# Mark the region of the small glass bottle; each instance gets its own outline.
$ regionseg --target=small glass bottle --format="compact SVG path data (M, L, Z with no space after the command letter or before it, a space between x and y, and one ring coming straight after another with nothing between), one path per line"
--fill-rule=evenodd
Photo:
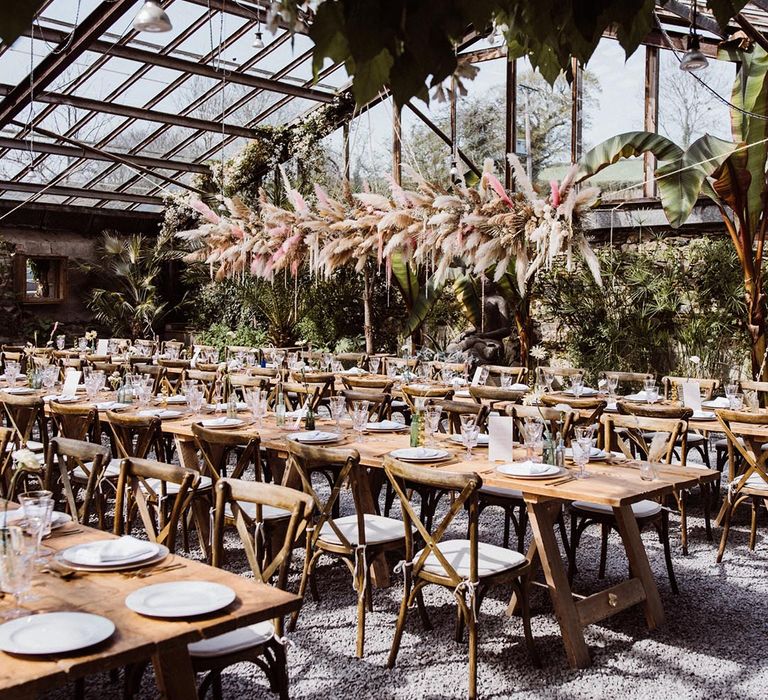
M557 435L555 453L555 466L561 468L565 468L565 447L563 438L561 432L558 432Z
M276 423L277 427L284 427L286 418L285 415L285 407L282 383L278 384L277 399L275 407Z
M422 427L422 422L421 413L414 411L411 418L410 435L410 446L415 448L421 445L420 441L423 428Z
M226 384L228 390L227 411L227 419L237 419L237 414L238 410L237 403L237 396L232 386L231 382L227 377Z
M305 420L305 429L309 431L315 430L315 417L310 400L307 405Z

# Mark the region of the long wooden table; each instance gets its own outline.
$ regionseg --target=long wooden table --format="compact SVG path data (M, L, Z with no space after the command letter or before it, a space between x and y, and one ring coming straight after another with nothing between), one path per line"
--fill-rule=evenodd
M197 697L194 672L187 648L189 643L221 634L245 626L287 615L300 607L301 599L295 595L177 555L171 555L173 563L183 563L183 568L153 575L146 578L127 578L118 573L81 574L68 582L51 574L39 573L34 577L32 590L35 599L25 606L33 613L76 611L102 615L115 623L116 631L108 640L82 653L60 656L21 657L0 652L0 699L21 700L35 698L39 693L85 676L152 658L160 691L164 697L175 700L186 700ZM145 586L176 580L197 580L221 583L235 590L237 599L223 611L199 618L175 621L144 617L128 609L124 602L127 595ZM112 536L98 530L70 524L56 531L42 543L55 551L83 542ZM7 597L0 601L0 619L10 603ZM83 530L76 534L64 535L74 529Z

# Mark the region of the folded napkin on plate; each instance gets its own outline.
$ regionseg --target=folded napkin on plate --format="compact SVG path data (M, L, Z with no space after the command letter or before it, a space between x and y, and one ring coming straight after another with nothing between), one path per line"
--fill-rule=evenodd
M157 545L150 542L139 540L131 536L124 536L118 539L94 542L90 546L79 548L74 552L70 560L77 564L86 565L94 565L139 558L144 555L148 556L157 551Z
M536 475L544 473L550 469L549 465L531 462L524 462L522 463L510 465L512 467L511 471L521 475Z
M728 398L724 397L718 397L712 400L702 402L702 407L715 408L730 408L730 402Z
M647 393L644 389L635 393L626 395L624 398L628 400L644 401L647 400Z
M207 408L212 411L218 410L221 411L226 411L228 408L228 403L219 403L217 404L207 404ZM237 402L237 410L244 410L247 408L247 404L244 402Z
M530 387L526 384L520 383L515 383L510 386L510 389L516 391L528 391Z
M369 422L366 427L376 429L376 428L385 429L390 429L395 430L403 428L404 424L395 421L389 420L385 420L378 422Z
M285 415L288 418L302 418L306 417L307 409L303 408L301 409L286 412Z
M359 367L353 367L351 368L343 371L342 373L347 374L366 374L366 371Z

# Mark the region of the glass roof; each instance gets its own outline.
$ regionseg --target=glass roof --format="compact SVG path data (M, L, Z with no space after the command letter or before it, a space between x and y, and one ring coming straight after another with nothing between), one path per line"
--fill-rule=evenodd
M259 124L285 124L322 105L350 83L344 67L327 64L317 83L313 83L310 38L300 33L293 35L281 28L273 36L261 25L268 0L165 0L163 4L174 26L171 32L158 34L134 32L131 25L142 0L136 0L103 34L91 36L84 50L67 52L74 28L88 26L105 6L98 0L47 0L38 12L34 26L11 46L0 46L0 86L4 96L18 85L28 84L31 70L43 71L48 60L62 53L69 59L63 70L45 84L33 87L31 101L25 102L12 121L0 128L0 196L33 201L147 211L161 211L160 197L188 185L207 160L231 157L247 143L249 130ZM255 33L261 27L265 48L253 48ZM9 149L9 137L20 145ZM102 151L83 150L82 145Z

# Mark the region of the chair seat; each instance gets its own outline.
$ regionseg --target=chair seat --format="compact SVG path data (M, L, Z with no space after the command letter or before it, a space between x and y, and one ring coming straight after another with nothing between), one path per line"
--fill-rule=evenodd
M716 440L714 444L716 449L721 450L727 450L728 446L728 438L722 438L717 440ZM768 443L764 443L760 446L762 451L768 450ZM739 442L743 445L744 443L743 438L737 438Z
M748 478L746 482L745 487L753 489L768 490L768 484L760 475L755 473ZM731 482L733 484L738 483L740 478L736 478L735 480Z
M403 408L407 408L408 404L404 401L398 399L394 399L391 403L391 407L399 409Z
M706 437L698 433L689 431L687 434L686 439L688 446L694 445L699 445L705 443L707 439ZM681 444L683 438L679 437L676 442L676 444Z
M210 477L201 476L198 483L197 490L200 491L212 487L212 481ZM159 479L151 478L146 480L147 483L150 488L157 493L160 493L162 481ZM166 482L166 493L169 495L173 495L178 493L181 485L171 482Z
M661 510L661 505L655 501L649 500L642 500L631 505L633 513L636 517L649 517L658 514ZM578 510L604 514L612 514L613 510L611 506L583 501L574 501L571 506Z
M262 508L262 520L271 520L289 517L291 513L287 509L277 508L272 506L264 505ZM242 502L238 501L238 505L243 512L250 518L256 520L256 504L249 502ZM227 503L225 510L225 517L230 518L234 518L232 510L231 504Z
M490 496L511 499L522 499L523 497L522 491L515 489L511 489L499 487L487 486L483 485L479 490L480 496Z
M274 628L271 622L266 621L237 629L214 637L189 644L188 649L190 656L207 658L228 655L261 645L270 640L274 635Z
M478 541L478 577L483 578L522 566L527 563L526 557L517 551ZM470 541L466 539L442 540L438 546L441 552L459 576L467 579L470 575ZM433 551L428 556L423 567L424 571L437 575L447 575L445 569ZM414 561L418 560L424 550L422 549L414 556Z
M26 448L34 452L38 453L44 451L44 447L43 443L38 441L32 440L28 440L27 443ZM7 452L16 451L16 447L12 441L5 448Z
M107 478L115 478L119 476L121 463L123 461L119 458L112 458L108 464L104 472L104 476ZM88 475L83 467L77 466L70 472L75 479L87 480ZM92 462L84 462L86 469L91 469L93 464Z
M364 514L365 539L367 544L376 544L389 542L404 538L405 534L403 521L374 514ZM333 521L351 545L357 545L358 536L357 515L352 515L338 518ZM329 544L339 545L341 542L329 523L325 522L321 528L320 540Z

